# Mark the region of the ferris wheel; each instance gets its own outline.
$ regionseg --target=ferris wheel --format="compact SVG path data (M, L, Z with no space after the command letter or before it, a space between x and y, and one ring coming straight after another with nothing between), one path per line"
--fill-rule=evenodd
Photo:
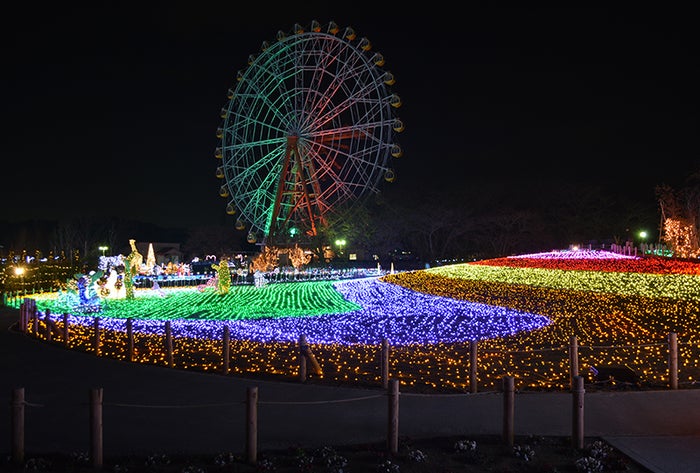
M333 21L324 26L313 20L308 29L296 23L290 33L279 31L275 42L263 42L259 55L249 55L247 68L238 72L235 86L229 89L227 102L220 112L223 122L216 132L220 142L214 155L221 160L216 176L224 181L218 193L227 200L226 213L237 216L236 229L248 229L248 242L287 242L304 235L315 236L321 227L334 223L369 195L378 193L384 181L392 182L396 177L391 161L403 154L396 139L397 133L403 131L404 125L395 113L401 102L400 97L391 90L394 80L393 74L383 69L384 57L378 52L373 52L370 40L357 36L352 27L340 28Z

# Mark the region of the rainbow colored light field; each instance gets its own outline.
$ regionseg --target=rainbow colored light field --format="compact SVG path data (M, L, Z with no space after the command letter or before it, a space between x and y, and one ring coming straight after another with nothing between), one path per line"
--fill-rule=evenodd
M225 296L209 290L138 291L135 300L109 300L99 318L106 333L102 356L123 357L125 319L131 318L141 346L137 362L163 363L164 320L169 320L179 357L178 368L219 370L223 326L229 327L232 341L232 373L293 376L297 368L295 343L303 333L324 367L323 378L337 383L370 384L378 382L377 347L385 337L392 345L391 373L409 387L422 385L442 389L464 389L468 380L468 342L479 342L479 384L484 387L495 386L503 375L515 376L522 386L534 388L565 388L569 380L567 350L571 336L576 335L580 348L581 365L624 365L639 373L644 383L660 385L666 380L667 338L671 331L679 336L680 380L686 387L695 385L700 327L700 264L654 257L639 258L598 251L564 251L480 261L356 280L274 284L263 287L235 287ZM70 316L69 325L75 328L75 347L90 351L91 316ZM60 325L64 308L52 306L51 296L36 297L39 311L49 308Z

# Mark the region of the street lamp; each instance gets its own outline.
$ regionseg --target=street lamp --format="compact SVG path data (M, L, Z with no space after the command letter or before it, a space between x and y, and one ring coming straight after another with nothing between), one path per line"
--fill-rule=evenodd
M648 232L646 230L642 230L638 232L638 237L640 241L640 248L643 253L647 253L647 246L646 241L648 236Z
M99 248L98 249L102 251L102 255L104 258L105 254L105 251L109 249L107 246L99 246Z
M343 248L346 244L346 240L344 239L337 239L335 242L336 245L339 249L339 254L342 254L343 252Z
M21 266L15 266L13 271L15 275L15 276L19 277L20 281L19 282L19 289L24 290L24 294L26 294L25 280L24 278L25 272L25 268Z

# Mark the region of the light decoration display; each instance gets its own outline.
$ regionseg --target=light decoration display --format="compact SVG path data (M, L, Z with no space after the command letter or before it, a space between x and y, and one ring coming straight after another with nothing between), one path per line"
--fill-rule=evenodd
M136 247L134 238L129 240L131 248L131 253L126 257L124 262L126 271L125 272L123 281L125 290L125 294L126 299L133 299L134 297L133 278L139 274L143 261L143 257Z
M663 241L672 248L674 255L680 258L696 258L700 257L700 250L698 242L698 235L694 222L678 218L665 218L663 228L664 232Z
M293 267L297 270L310 263L312 255L307 253L304 249L295 244L293 247L289 248L287 252L290 261Z
M508 256L507 259L537 259L560 260L574 259L577 260L591 260L596 261L612 259L613 260L638 260L642 258L634 256L621 254L603 250L593 249L589 250L583 249L569 249L567 250L555 250L548 252Z
M235 286L224 298L213 290L165 291L165 298L150 297L147 291L138 290L136 300L105 300L101 322L104 331L101 355L124 359L126 316L133 320L137 362L166 365L164 320L172 320L176 368L212 371L221 370L222 336L224 324L231 329L231 373L276 375L293 379L298 369L296 340L303 332L324 369L323 377L334 383L363 384L379 382L378 354L382 336L391 342L390 376L401 381L402 389L420 388L464 391L469 379L468 340L479 340L478 379L480 389L496 389L504 375L514 376L519 389L569 389L568 345L571 335L578 336L580 372L586 375L588 366L623 365L635 371L646 384L665 385L667 378L667 337L670 332L678 333L680 384L694 384L700 375L700 276L698 264L660 258L618 258L607 255L557 258L545 254L480 261L356 280L271 284L260 288ZM92 317L70 315L70 348L92 351ZM40 311L54 303L49 295L36 298ZM61 308L55 307L51 315L58 327L62 324ZM182 317L183 311L189 311L189 320Z
M229 266L228 259L224 257L221 259L219 264L212 264L212 269L214 269L217 273L216 279L217 283L217 290L220 295L226 295L230 291L231 283L231 276Z
M279 248L272 246L264 246L261 251L251 262L251 270L255 272L268 272L279 265Z
M648 255L641 257L629 256L608 252L599 251L595 252L581 251L580 254L588 254L588 257L579 257L578 252L553 252L519 256L512 256L473 262L469 264L494 267L503 266L509 267L538 268L556 270L603 272L636 273L662 275L671 274L700 275L700 262L672 259L660 256ZM556 255L562 255L561 259Z
M452 343L513 334L522 330L532 330L546 325L549 321L544 317L533 314L521 313L515 310L441 297L433 297L373 278L338 282L334 286L347 300L358 305L359 309L343 313L324 314L313 317L282 317L270 319L240 321L229 325L233 337L264 342L298 340L300 334L306 334L317 344L376 344L387 338L395 345Z
M680 299L697 300L700 296L700 279L697 275L687 274L661 274L624 271L594 271L546 268L538 267L538 261L531 267L521 267L465 263L427 269L426 273L457 281L464 279L478 281L482 280L507 284L516 284L560 290L608 293L618 295L654 298L665 297Z
M276 284L255 288L240 286L232 288L232 297L222 298L210 291L202 297L199 292L160 290L156 295L152 291L139 294L138 300L107 300L101 316L107 320L128 318L158 321L149 329L141 324L142 329L150 333L164 335L162 321L170 319L174 337L218 338L224 324L228 325L233 339L267 342L282 341L295 342L302 333L310 336L315 343L330 344L379 343L387 337L394 345L452 343L509 335L522 330L531 330L544 326L550 321L545 317L505 308L427 295L373 278L345 281ZM55 305L51 312L60 312L70 308ZM38 306L48 306L45 300L37 302Z
M68 307L73 312L92 314L101 312L101 299L96 290L97 286L97 282L103 275L102 271L98 271L90 274L76 274L73 278L66 280L66 290L59 290L56 296L61 306Z
M152 243L149 243L146 261L146 267L145 265L146 272L151 275L156 265L156 261L154 248Z

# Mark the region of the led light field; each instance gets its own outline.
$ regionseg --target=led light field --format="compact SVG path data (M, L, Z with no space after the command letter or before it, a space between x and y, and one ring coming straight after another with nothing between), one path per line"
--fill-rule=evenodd
M263 375L294 379L298 368L298 337L305 335L325 372L318 378L330 383L376 385L380 377L378 361L381 340L387 338L391 344L390 375L401 380L403 386L443 390L465 390L469 379L469 341L478 340L478 380L480 389L495 389L504 375L514 376L519 389L567 389L569 381L568 345L572 336L577 336L582 374L587 375L589 366L624 365L637 372L647 386L663 386L668 380L668 336L677 333L679 352L679 379L682 386L694 386L700 374L700 264L653 258L620 258L607 253L580 254L551 253L489 260L388 275L381 278L269 285L261 288L235 287L224 297L213 291L165 291L163 298L142 289L134 301L109 301L100 322L103 329L101 356L124 358L126 319L132 318L136 341L135 362L165 364L165 320L171 324L176 368L221 371L222 334L226 326L231 334L230 373L257 376ZM92 352L92 316L69 316L71 347ZM61 311L51 307L53 321L60 328L62 322ZM50 298L37 300L40 311L51 306Z

